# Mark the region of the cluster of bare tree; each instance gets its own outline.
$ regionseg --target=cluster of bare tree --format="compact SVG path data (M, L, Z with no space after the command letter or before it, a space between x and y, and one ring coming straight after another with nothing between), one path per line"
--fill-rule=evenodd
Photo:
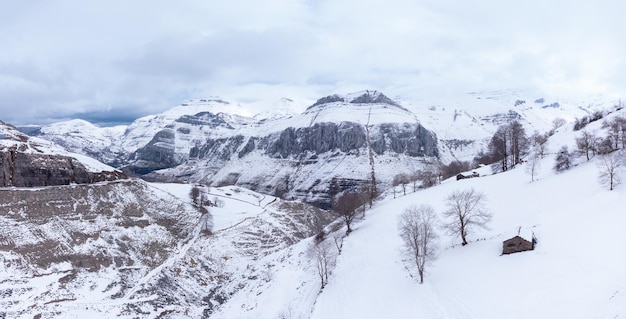
M489 145L489 151L491 163L495 162L499 162L499 169L502 171L506 171L509 169L522 162L522 158L528 150L530 145L530 141L526 135L525 130L519 121L515 120L507 124L500 126L492 138Z
M600 136L588 130L582 130L580 135L576 139L576 144L578 153L585 156L587 160L596 155L607 154L626 147L626 118L620 116L616 116L611 120L604 120L601 127L606 130L606 134L604 136Z
M372 192L368 186L358 191L346 192L334 200L332 211L338 215L346 227L345 233L341 233L338 228L332 231L332 237L324 230L320 231L315 238L315 245L311 248L309 253L315 261L317 271L321 284L321 290L325 287L328 282L329 275L334 267L336 258L342 251L344 238L350 234L353 230L352 226L357 217L364 217L368 202L372 200L371 196ZM332 249L333 244L337 250Z
M401 192L405 196L409 187L410 187L412 192L416 192L419 189L428 188L440 184L442 180L456 175L462 172L470 170L473 166L468 161L453 161L447 165L441 164L434 166L430 166L423 169L412 174L405 174L403 173L396 175L392 181L392 190L395 199L397 193Z
M192 200L192 206L201 213L200 222L202 225L202 232L207 235L211 235L213 227L213 217L206 206L216 206L215 203L207 199L208 194L204 192L202 188L198 186L193 186L190 192L190 196Z
M602 129L606 130L603 136L595 133L586 129L582 129L579 136L575 139L576 145L576 152L570 152L566 146L563 146L557 154L554 168L557 172L570 168L575 155L584 156L587 161L591 160L594 156L600 156L598 161L599 177L600 182L611 190L620 182L620 178L619 173L624 161L623 150L626 149L626 118L620 116L616 116L609 120L605 119L602 124Z
M418 271L421 283L423 283L425 269L437 256L437 228L441 227L448 233L455 236L460 236L463 246L468 244L467 238L469 234L477 228L486 228L492 217L492 213L485 209L485 203L486 199L484 194L473 189L461 191L456 191L452 193L445 199L448 209L443 212L444 221L439 223L433 207L426 205L408 207L399 217L398 222L399 232L404 244L404 252L410 256Z
M392 184L393 197L396 198L397 193L401 192L405 196L409 187L412 192L416 192L418 189L431 187L439 184L442 177L442 168L446 166L444 164L436 169L432 167L427 167L423 170L410 174L400 173L393 177Z

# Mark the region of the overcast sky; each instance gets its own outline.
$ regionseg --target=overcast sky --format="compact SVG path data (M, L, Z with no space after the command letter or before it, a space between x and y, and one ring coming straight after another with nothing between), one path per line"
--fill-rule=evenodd
M380 90L389 96L412 100L426 96L461 95L471 91L497 89L528 89L562 96L601 93L623 96L626 86L626 7L622 1L597 1L407 0L236 0L221 1L89 0L34 0L30 1L2 1L0 11L0 119L14 124L43 123L77 116L97 122L129 121L141 115L158 113L192 98L216 96L239 101L276 100L282 97L313 100L326 95L372 89Z

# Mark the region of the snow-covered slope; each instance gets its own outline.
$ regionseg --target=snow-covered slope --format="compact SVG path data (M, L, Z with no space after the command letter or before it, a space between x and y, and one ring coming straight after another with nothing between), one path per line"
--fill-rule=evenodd
M158 184L135 181L22 189L1 188L0 223L0 314L17 318L48 317L79 318L348 318L626 318L626 252L623 248L626 198L626 185L619 185L612 192L598 182L599 156L589 161L577 156L570 169L556 174L553 169L556 153L562 145L573 147L577 135L571 122L554 131L533 183L524 164L494 176L488 166L479 168L480 178L448 180L437 186L398 197L388 192L357 220L350 235L342 239L345 229L341 220L325 212L297 201L288 201L236 186L212 187L196 185L199 201L191 201L194 184ZM438 258L428 267L424 284L418 284L412 264L402 252L396 218L410 205L431 204L442 222L446 197L454 191L472 188L485 194L493 219L488 229L471 232L469 245L461 246L458 238L440 231ZM357 176L370 165L367 153L354 153L352 162L346 154L316 159L322 163L313 170L280 163L253 149L239 160L224 160L225 173L239 172L238 183L245 180L242 172L263 170L270 184L280 185L297 167L300 177L286 180L312 182L325 175ZM523 118L539 117L549 129L553 118L569 114L569 106L524 107L528 102L511 107ZM527 237L534 233L539 242L535 250L501 257L503 241L519 233ZM382 175L420 168L383 152L376 155L376 170ZM315 248L327 244L330 270L327 286L321 290ZM496 127L502 117L466 116L478 132ZM454 111L436 106L427 120L418 115L420 123L435 122L437 113L450 115L438 124L445 128L454 123ZM385 116L400 117L405 110L384 102ZM241 131L269 130L263 122L241 126ZM214 125L234 125L213 116L197 117ZM602 134L602 120L589 124L586 130ZM212 162L197 158L195 170L203 169ZM353 109L351 113L369 114L369 103L361 104L366 108ZM624 109L605 116L609 120L626 114ZM2 133L4 139L17 143L10 130ZM595 106L577 111L573 118L589 113ZM319 114L350 104L344 100ZM314 196L326 186L319 186L306 195ZM26 149L37 150L38 143L26 143ZM300 159L285 152L292 164ZM301 116L317 121L313 112ZM294 115L279 121L298 121ZM226 139L219 144L221 150L228 146ZM197 202L211 213L205 215ZM467 114L480 114L467 107Z
M299 244L300 257L285 262L282 269L266 287L236 294L221 310L215 318L382 318L619 318L626 317L626 250L622 248L626 235L622 229L626 219L623 208L626 204L626 185L619 185L613 192L599 183L598 157L588 161L579 157L574 160L575 166L561 173L554 173L555 152L563 144L572 143L577 134L567 126L556 132L549 148L550 155L541 160L540 169L533 183L524 165L493 176L488 166L479 170L482 177L458 181L450 179L437 186L394 199L389 195L365 213L365 218L357 223L354 231L344 239L341 254L330 262L332 269L328 285L322 291L314 262L306 264L307 253L317 246L312 238ZM425 204L434 207L441 222L445 221L442 214L446 209L446 198L452 191L473 189L486 195L486 208L494 214L488 229L480 229L470 234L470 245L461 246L459 236L453 236L438 228L440 235L438 258L428 267L424 284L419 284L413 264L402 251L402 242L398 233L397 218L409 206ZM535 250L502 256L502 242L519 233L529 239L533 234L539 239ZM327 240L335 257L334 239L346 229L333 232L328 228ZM599 130L601 123L593 123L588 130Z
M626 238L620 228L626 220L621 208L626 204L625 188L610 192L597 184L597 169L593 163L587 163L557 176L551 173L548 159L539 181L530 183L522 167L500 175L449 183L393 201L381 203L346 241L344 253L339 257L330 284L322 291L310 318L343 318L350 316L361 318L378 318L385 316L396 318L549 318L556 317L579 318L620 318L626 315L626 253L620 246ZM494 214L491 230L478 232L472 236L473 242L464 247L458 245L459 239L442 236L440 256L429 269L424 284L420 285L407 269L411 264L400 254L401 242L397 234L397 216L407 207L417 204L432 204L439 213L444 210L445 197L456 189L473 188L484 193L488 199L487 206ZM539 242L535 251L501 256L502 242L515 235L518 227L536 234Z
M123 151L118 144L127 126L100 127L83 120L75 119L67 121L54 123L44 126L39 130L38 134L45 136L45 139L52 141L65 148L98 159L103 162L114 164L123 156Z
M439 140L440 153L442 163L448 163L455 160L472 161L478 152L487 150L489 140L499 126L513 119L520 121L529 136L535 132L543 134L553 129L553 121L559 118L571 123L577 118L589 115L597 111L613 109L614 105L618 104L619 100L606 96L600 95L581 100L566 99L561 97L540 95L536 93L510 90L492 91L473 92L463 95L441 98L425 98L419 101L401 101L402 105L413 112L424 125L435 132Z
M35 189L0 189L0 218L3 222L0 228L0 315L12 318L31 318L38 315L68 318L200 318L211 314L232 295L268 279L280 266L280 260L264 259L268 255L286 257L290 246L316 233L334 218L331 214L302 203L285 201L236 187L214 188L188 184L148 184L139 180L95 184L49 187ZM191 200L192 187L199 189L201 204L210 212L204 215Z

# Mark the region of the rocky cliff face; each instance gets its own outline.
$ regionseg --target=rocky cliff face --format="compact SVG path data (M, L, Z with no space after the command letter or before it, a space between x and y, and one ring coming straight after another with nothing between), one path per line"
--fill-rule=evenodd
M335 185L345 185L337 192L361 187L371 175L371 171L390 162L397 163L393 170L379 169L377 178L383 188L390 183L394 175L400 173L412 173L426 165L436 162L439 155L436 135L418 122L414 115L379 92L367 92L362 95L344 97L335 95L320 99L301 115L273 122L257 123L251 127L228 128L232 134L208 138L190 149L188 159L178 164L166 161L160 163L171 168L145 175L158 180L181 180L197 181L213 185L239 185L261 192L288 198L300 199L324 207L330 207L330 188L332 180L341 181ZM156 145L164 145L158 150L148 150L154 146L144 148L145 153L141 158L153 161L160 158L164 148L173 152L175 145L160 140Z
M0 187L26 187L76 184L86 184L104 181L109 181L126 178L126 175L118 171L89 172L81 162L74 158L65 156L40 154L28 154L22 153L14 149L5 149L0 154Z
M392 163L397 166L393 170L379 169L377 178L384 189L397 173L410 173L438 160L440 152L435 134L422 125L417 116L379 91L364 91L353 94L324 96L300 114L259 120L220 112L202 111L194 107L194 114L181 114L174 112L141 118L124 132L123 143L110 149L129 149L126 158L116 160L123 170L150 180L171 181L196 181L212 185L240 185L262 192L315 202L320 195L328 205L328 189L331 179L345 180L347 185L367 179L373 169ZM216 102L222 108L231 105L223 102Z
M29 137L19 132L13 126L0 122L0 187L26 187L60 185L68 185L74 183L82 184L126 178L126 175L112 168L100 164L93 160L76 155L75 156L50 142ZM83 162L77 158L86 159L89 164ZM95 167L86 167L94 163Z

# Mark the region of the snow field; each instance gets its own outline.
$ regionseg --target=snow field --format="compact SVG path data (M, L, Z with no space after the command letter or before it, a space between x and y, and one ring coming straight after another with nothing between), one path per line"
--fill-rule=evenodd
M539 181L531 183L522 166L498 175L457 181L449 180L439 186L392 200L384 200L367 213L367 217L344 242L344 248L328 285L319 296L311 318L416 318L620 318L626 316L626 251L623 246L626 235L621 229L626 220L626 212L622 211L626 203L623 184L611 192L597 183L597 167L592 163L584 163L561 174L551 173L553 158L549 157L542 162L543 169ZM441 233L439 258L428 268L424 284L420 285L409 274L416 274L409 261L403 262L402 244L397 231L397 217L406 207L416 204L430 204L440 213L445 209L444 199L452 191L472 187L487 196L486 207L494 213L489 230L482 230L470 235L471 243L464 247L458 245L460 239ZM538 244L534 251L501 256L502 241L515 236L520 225L525 233L536 232Z

